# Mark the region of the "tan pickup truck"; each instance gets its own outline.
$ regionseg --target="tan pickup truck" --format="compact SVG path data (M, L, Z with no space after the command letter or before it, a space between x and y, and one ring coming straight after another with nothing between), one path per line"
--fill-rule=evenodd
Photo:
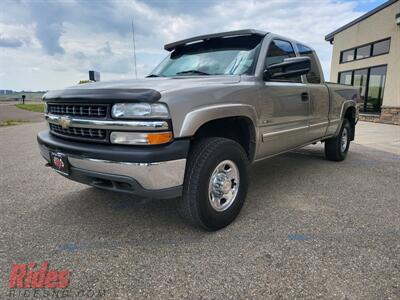
M50 129L39 133L37 138L42 155L57 172L70 179L104 189L155 198L178 198L178 209L183 216L193 223L209 230L217 230L231 223L239 213L245 200L248 187L247 167L251 163L319 141L324 142L326 158L333 161L344 160L354 136L358 116L357 103L360 94L354 87L324 82L321 66L314 50L307 45L279 35L255 30L241 30L194 37L165 45L168 55L146 79L89 83L47 93L44 97L46 104L45 116Z

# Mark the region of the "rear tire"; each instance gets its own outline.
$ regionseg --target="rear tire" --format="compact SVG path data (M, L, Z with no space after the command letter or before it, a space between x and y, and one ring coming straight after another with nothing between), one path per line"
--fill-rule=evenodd
M325 141L325 155L328 160L335 161L342 161L346 158L350 145L352 133L352 128L349 120L345 119L341 128L338 135Z
M213 137L197 141L189 155L185 177L183 191L183 196L178 201L178 210L182 216L191 223L211 231L220 229L230 224L238 215L244 203L246 197L248 184L247 173L248 160L245 152L241 145L234 141L226 138Z

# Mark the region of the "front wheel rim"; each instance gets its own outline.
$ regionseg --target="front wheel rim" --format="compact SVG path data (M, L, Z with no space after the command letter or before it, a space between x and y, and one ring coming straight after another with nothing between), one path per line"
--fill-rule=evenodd
M236 198L238 193L240 181L239 170L237 166L233 161L229 160L224 160L216 166L211 176L210 176L208 193L209 199L210 204L215 211L221 212L226 210L232 205Z
M344 128L342 132L341 141L341 151L342 153L346 151L348 143L348 132L347 128Z

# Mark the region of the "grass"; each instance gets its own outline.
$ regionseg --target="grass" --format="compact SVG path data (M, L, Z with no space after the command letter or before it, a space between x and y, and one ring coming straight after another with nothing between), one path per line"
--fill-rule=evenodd
M15 106L21 109L22 109L34 112L42 112L43 114L44 109L44 105L43 103L39 103L37 104L16 104Z
M19 125L20 124L26 123L29 121L17 120L9 119L11 120L0 121L0 127L7 126Z

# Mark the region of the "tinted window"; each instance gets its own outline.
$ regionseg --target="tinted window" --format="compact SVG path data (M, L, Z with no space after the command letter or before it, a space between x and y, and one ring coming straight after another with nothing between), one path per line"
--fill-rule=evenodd
M365 104L365 111L380 111L381 106L382 102L385 83L386 75L386 66L382 66L378 67L374 67L370 69L370 75L368 87L368 98Z
M368 70L369 69L361 69L359 70L355 70L354 73L353 85L359 89L360 94L363 101L365 100L367 84Z
M343 51L341 57L341 62L345 62L354 60L355 49L354 51L354 49L350 49L352 50Z
M352 83L352 71L347 71L349 72L343 72L339 73L339 83L342 84L346 84L351 85Z
M321 81L321 76L318 67L317 60L313 51L309 48L303 45L299 44L297 44L300 55L301 56L305 56L310 57L311 61L311 69L309 73L306 75L308 83L320 83Z
M285 58L295 57L296 56L294 50L292 46L289 42L281 40L273 40L270 45L267 54L265 62L265 66L267 67L271 65L283 62ZM301 77L299 76L298 76L290 78L280 79L279 80L275 79L275 81L301 82Z
M374 57L376 55L384 54L389 52L390 43L390 39L389 39L387 40L386 40L379 42L373 44L373 53Z
M268 50L265 64L266 66L267 67L273 64L282 63L285 58L294 57L295 57L295 53L292 46L289 42L280 40L275 40L271 42L271 43Z
M356 59L360 59L365 58L370 56L371 50L371 45L366 45L368 46L365 46L357 48L357 49Z

